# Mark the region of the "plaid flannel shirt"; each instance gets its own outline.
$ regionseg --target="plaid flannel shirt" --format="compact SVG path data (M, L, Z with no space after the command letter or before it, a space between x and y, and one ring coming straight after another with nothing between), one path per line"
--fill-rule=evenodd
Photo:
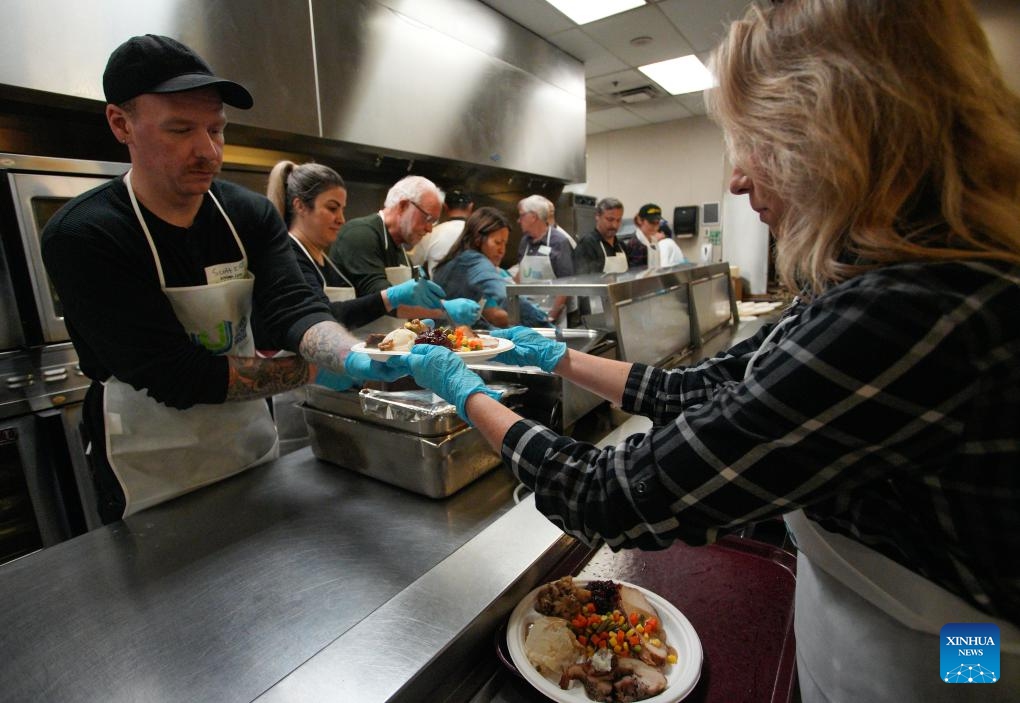
M802 508L824 527L857 540L995 615L1020 623L1020 392L1020 269L982 263L920 263L889 266L863 274L787 311L779 322L718 356L690 368L666 370L635 364L626 383L622 409L651 418L654 429L604 449L559 436L532 421L518 421L505 436L502 456L520 480L535 491L537 507L562 530L590 543L601 539L613 548L661 549L678 538L693 545L709 542L728 530Z

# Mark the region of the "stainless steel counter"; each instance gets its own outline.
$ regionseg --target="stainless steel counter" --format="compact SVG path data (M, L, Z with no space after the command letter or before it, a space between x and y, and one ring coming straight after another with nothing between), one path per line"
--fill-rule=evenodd
M307 447L271 463L0 567L0 701L196 701L277 703L284 701L464 701L474 696L482 682L469 680L479 658L492 655L492 635L519 599L550 574L575 572L591 552L560 532L536 511L530 496L514 506L515 480L502 465L444 501L429 499L317 460ZM613 430L642 431L641 421L604 406L573 430L584 439L611 438ZM756 326L742 326L732 339L753 333Z
M513 506L514 479L502 466L445 501L433 501L316 460L307 448L226 481L0 567L0 699L7 701L251 701L266 693L266 700L337 699L337 691L360 691L353 701L387 700L445 646L453 636L553 547L569 547L565 538L536 512L522 505L506 527L520 538L502 534L501 518ZM480 534L500 556L498 565L460 549ZM349 669L358 655L358 671Z

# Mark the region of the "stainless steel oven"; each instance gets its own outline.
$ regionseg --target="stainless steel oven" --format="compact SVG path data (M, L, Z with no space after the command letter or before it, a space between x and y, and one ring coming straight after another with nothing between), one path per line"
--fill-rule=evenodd
M47 222L65 202L127 170L128 164L97 162L0 154L0 373L0 563L42 547L53 545L99 525L93 490L78 430L82 400L91 381L82 373L64 323L62 305L46 273L40 253L40 236Z
M25 344L31 346L67 342L69 338L64 322L61 303L46 274L40 251L41 232L50 218L63 204L80 194L127 170L128 164L36 157L0 153L0 166L6 186L5 193L3 235L11 281L14 288Z

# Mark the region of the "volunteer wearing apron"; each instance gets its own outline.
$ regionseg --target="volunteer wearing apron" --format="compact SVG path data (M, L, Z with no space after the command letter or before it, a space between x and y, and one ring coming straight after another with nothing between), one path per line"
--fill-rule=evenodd
M103 76L107 121L115 137L130 149L132 168L124 178L111 179L68 202L45 226L40 244L48 275L62 303L65 322L83 373L92 379L82 410L82 427L101 521L110 522L269 460L276 454L277 438L265 398L321 378L335 388L371 379L391 380L402 373L349 350L357 342L331 316L328 307L304 281L296 265L282 220L267 199L233 183L215 181L223 162L225 103L245 110L253 105L251 95L240 85L218 77L194 51L169 37L147 35L130 38L112 53ZM280 348L301 355L272 360L256 357L251 320L254 307L263 314L267 334L281 342Z
M647 249L647 265L648 269L663 268L685 263L686 259L680 249L674 241L664 233L660 227L662 225L661 208L653 203L642 206L635 217L636 233L637 237Z
M268 179L267 196L280 212L288 226L291 242L299 267L310 286L323 292L336 319L349 328L361 327L386 314L400 305L415 305L428 308L439 308L444 294L440 287L428 281L411 282L356 298L353 284L326 255L326 251L335 239L345 220L344 212L347 201L346 186L340 174L330 167L317 163L295 164L289 161L282 161L275 165ZM276 347L273 343L260 337L261 320L256 316L255 325L257 348L265 351Z
M774 232L778 281L803 295L777 322L731 348L690 368L663 369L586 355L524 328L493 331L516 345L493 361L539 366L651 421L651 429L602 448L560 436L483 395L483 381L447 350L414 348L407 361L415 380L455 404L534 495L536 507L566 533L614 548L660 549L679 539L696 546L753 523L785 517L799 551L795 621L799 681L804 703L1020 701L1020 431L1020 197L1020 100L1007 89L971 5L955 0L900 2L894 12L877 0L752 4L711 56L718 85L705 93L709 114L722 127L734 170L729 184ZM944 625L970 623L998 629L991 642L955 643L939 636ZM957 665L985 675L957 676ZM944 647L955 662L942 668Z
M393 186L388 193L383 209L375 214L350 220L342 228L327 254L340 273L353 284L359 297L383 291L388 288L420 277L421 273L414 269L406 251L413 248L431 229L438 220L441 209L441 195L434 183L420 176L408 176ZM448 318L456 324L473 324L482 313L478 302L461 299L448 299L438 308L428 308L417 305L401 305L396 313L403 318Z
M144 389L138 390L112 376L104 384L105 441L107 457L124 491L126 516L277 457L277 432L265 400L260 399L216 405L198 405L183 412L154 400ZM150 249L162 288L184 330L196 341L217 354L251 357L255 351L250 325L254 281L248 270L245 250L235 228L212 193L207 194L229 228L243 257L238 261L207 268L208 285L167 288L158 252L133 190L130 170L124 179L134 213Z
M596 205L595 222L595 229L580 239L577 246L573 251L574 274L604 273L608 274L625 273L628 267L625 251L616 236L623 218L623 204L615 198L604 198Z
M580 239L573 251L574 274L616 274L628 272L628 263L625 250L617 236L623 215L623 204L615 198L604 198L596 204L595 221L595 229ZM582 318L601 315L604 311L602 299L597 297L579 297L578 302Z
M435 268L435 279L450 295L477 300L484 305L482 316L477 322L478 328L507 327L510 323L506 285L514 283L512 277L500 264L505 256L509 233L510 221L500 209L484 206L475 210L466 222L462 236ZM532 327L551 327L547 315L525 296L519 300L520 323Z
M518 221L523 234L518 249L518 280L522 282L540 282L573 275L572 248L567 239L552 226L547 223L550 217L547 199L539 195L532 195L518 202ZM534 301L540 309L546 312L553 323L560 327L566 326L567 313L574 298L567 296L544 296Z

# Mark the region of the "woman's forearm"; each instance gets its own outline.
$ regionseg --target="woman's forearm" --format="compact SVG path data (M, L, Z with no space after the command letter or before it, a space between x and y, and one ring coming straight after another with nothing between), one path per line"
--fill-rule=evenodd
M554 369L554 373L561 376L617 405L621 403L626 382L632 366L631 362L622 362L569 350ZM480 392L468 397L465 409L469 419L491 446L499 452L508 429L522 417L496 400Z
M632 367L632 363L590 355L569 349L553 370L554 373L599 396L608 400L616 405L620 405L628 377Z
M498 307L484 307L482 313L483 318L494 327L505 328L509 326L509 315L505 309Z
M504 437L511 426L523 417L505 406L499 401L483 393L476 393L468 398L465 407L466 413L471 422L489 444L499 453Z

